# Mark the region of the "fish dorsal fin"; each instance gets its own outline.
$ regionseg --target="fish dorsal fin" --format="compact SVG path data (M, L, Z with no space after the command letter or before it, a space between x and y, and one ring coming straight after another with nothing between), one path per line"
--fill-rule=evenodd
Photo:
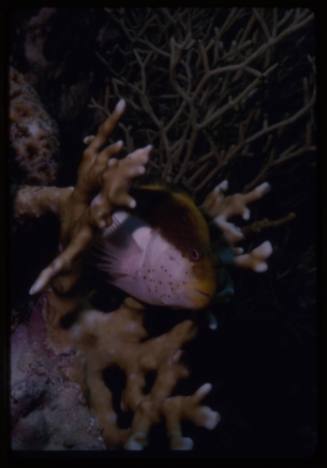
M129 216L127 212L121 211L117 211L113 213L112 217L112 221L110 225L105 228L102 232L102 237L106 238L112 235L119 227L128 217Z
M132 236L134 240L138 246L143 252L150 241L152 228L148 226L141 226L143 227L139 227L133 232Z
M113 213L113 220L119 223L120 224L124 222L129 216L129 215L126 211L118 210Z

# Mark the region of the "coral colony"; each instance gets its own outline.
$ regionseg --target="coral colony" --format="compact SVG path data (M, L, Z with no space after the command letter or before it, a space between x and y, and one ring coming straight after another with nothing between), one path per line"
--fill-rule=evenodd
M115 209L124 207L132 211L138 204L129 194L129 189L134 178L144 173L152 147L138 149L119 160L115 157L122 147L122 143L118 142L101 149L125 110L125 101L119 101L111 116L100 127L96 136L90 138L79 168L76 186L67 188L47 187L43 188L24 187L17 193L15 209L16 216L39 216L48 211L55 213L61 220L61 252L41 273L31 288L30 293L35 294L46 288L48 299L48 327L54 346L63 346L61 334L65 333L65 346L73 345L85 355L85 380L90 396L90 403L103 429L103 437L109 447L122 445L129 449L142 449L146 444L149 430L161 417L165 419L170 446L175 449L188 449L192 447L192 440L182 435L180 423L184 418L208 429L213 429L219 421L219 414L200 403L211 389L211 383L203 384L192 396L170 396L178 379L187 377L189 371L180 362L182 345L193 337L195 325L190 321L184 321L162 336L143 341L148 336L142 324L142 311L147 302L146 290L142 297L144 305L128 298L117 311L107 314L93 310L85 310L79 322L68 331L61 332L60 320L78 304L81 297L67 294L76 287L83 264L81 260L83 253L97 236L99 231L111 226ZM241 230L228 219L234 216L250 217L249 204L261 198L269 189L269 183L263 183L248 193L225 196L223 192L228 187L225 180L209 193L203 204L203 210L221 230L222 235L235 252L234 265L260 272L267 270L266 260L272 253L271 244L267 241L246 254L235 246L244 237ZM193 243L199 250L198 258L188 260L189 268L181 270L174 280L173 288L177 281L186 279L192 285L203 283L209 292L203 292L199 288L199 300L196 295L197 287L189 288L195 297L184 303L183 288L176 289L176 298L171 301L171 306L205 307L214 294L211 266L207 259L209 247L196 238ZM125 370L127 381L123 396L123 406L135 413L130 429L120 429L117 424L117 417L113 408L111 391L103 381L102 372L114 364ZM143 392L146 372L157 370L156 382L148 395ZM144 249L139 252L138 266L146 268L144 256L151 242L141 232L139 237ZM196 212L198 218L186 226L180 225L179 229L199 229L205 231L207 226L198 226L204 219ZM131 235L137 236L137 232L145 227L155 234L160 233L160 225L153 227L145 223L139 227L134 228ZM169 253L169 242L162 237L157 246L157 252L162 249L164 259ZM133 296L138 297L137 287L146 282L138 268L139 276L132 277L135 290ZM129 262L128 255L123 262L128 278ZM119 226L106 235L107 243ZM162 290L158 288L158 298L153 298L160 304ZM203 232L205 239L208 244L208 232ZM164 282L166 274L159 271ZM185 201L185 213L189 214ZM115 283L115 268L112 276ZM202 274L197 274L197 266Z
M74 430L81 438L97 433L96 442L84 442L90 448L140 450L147 446L152 427L164 421L170 449L190 450L196 442L182 433L181 421L188 421L207 430L215 429L220 420L219 412L205 404L205 399L212 388L210 377L190 395L175 395L174 390L179 380L188 378L193 370L183 363L183 348L198 332L194 314L159 336L151 336L143 323L145 311L153 305L169 308L169 314L182 309L202 313L215 301L223 288L220 272L234 267L259 273L268 270L267 260L272 253L272 245L268 240L247 251L243 249L247 235L292 219L292 214L279 221L260 220L248 225L251 205L269 193L270 184L264 180L269 165L264 166L249 188L240 193L228 195L228 181L217 178L217 173L243 148L248 148L252 141L273 133L274 125L266 124L252 135L246 133L258 116L253 114L240 123L239 142L218 154L207 130L218 121L224 113L233 109L253 91L261 79L273 73L278 64L268 62L270 48L284 37L283 23L291 19L274 17L274 35L240 63L210 68L207 58L225 52L216 50L216 42L199 45L199 68L204 67L203 75L190 99L191 80L187 56L184 69L188 77L184 90L176 76L177 63L184 60L181 50L192 51L191 37L186 37L183 46L171 38L170 52L150 47L148 59L135 55L143 73L150 56L170 54L170 79L181 104L176 114L163 126L146 100L145 82L129 84L144 96L144 105L157 129L159 140L143 147L128 147L127 155L122 156L124 142L120 140L107 145L119 127L125 129L124 119L135 106L132 100L118 99L112 112L107 102L102 109L108 115L95 134L84 138L85 148L80 161L75 186L54 187L57 165L54 156L58 148L58 132L55 124L44 109L35 91L13 67L10 72L10 136L18 166L26 173L25 183L17 191L14 206L15 220L34 219L50 212L60 221L60 240L57 256L40 273L30 288L30 295L39 297L29 328L17 327L11 346L26 346L36 333L43 337L18 364L19 358L13 357L12 368L16 373L12 383L14 433L35 448L74 447ZM208 106L207 114L196 124L196 99L208 99L208 81L215 75L222 97L229 71L249 76L252 82L226 104ZM99 310L90 303L90 292L82 279L85 272L90 267L97 269L106 282L127 294L116 310L109 312ZM51 400L59 412L62 405L54 391L54 381L61 385L64 398L80 401L80 415L77 422L71 414L71 432L67 429L63 440L48 443L50 431L56 431ZM129 427L122 427L114 404L115 390L103 378L104 372L112 367L119 368L125 373L125 383L120 399L121 410L133 414ZM44 397L50 402L45 410L28 423L20 421L18 416L31 401ZM203 155L196 171L192 154L201 132L209 138L208 155ZM161 158L163 181L144 182L142 177L160 162L154 156L157 142L162 152ZM27 390L26 378L37 378L23 371L32 367L42 354L42 382ZM189 193L193 183L196 193L216 178L215 188L211 188L200 203ZM171 143L171 129L180 130L185 111L192 113L179 140ZM298 13L290 25L287 34L300 28L309 18ZM267 59L264 71L256 70L252 64L261 55ZM146 390L146 376L155 371L155 379L151 388ZM248 48L247 29L244 29L239 47ZM29 44L31 61L43 55ZM264 18L256 11L251 20L265 26ZM308 96L301 113L311 108L314 98ZM286 150L273 164L294 156ZM218 167L206 174L213 157ZM285 118L277 125L288 126ZM38 19L47 18L45 9ZM87 412L86 395L92 416ZM73 317L69 325L65 324L67 317ZM242 219L240 227L234 220ZM120 17L121 26L128 28Z

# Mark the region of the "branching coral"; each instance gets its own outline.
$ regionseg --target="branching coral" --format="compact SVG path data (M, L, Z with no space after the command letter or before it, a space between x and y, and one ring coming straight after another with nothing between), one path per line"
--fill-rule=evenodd
M84 153L78 174L77 182L75 187L61 189L55 187L38 189L26 187L22 188L17 195L15 208L16 216L38 216L48 211L54 212L61 220L61 252L47 268L43 270L31 289L31 295L41 291L56 275L56 289L63 293L72 288L78 278L78 264L79 256L88 248L98 229L103 228L111 223L111 214L114 207L119 206L135 207L135 201L128 194L128 190L134 177L141 175L145 172L144 165L147 163L151 146L136 150L120 161L112 157L122 149L123 143L119 141L102 149L108 138L125 109L125 102L120 100L113 113L100 128L96 136L88 139L89 143ZM63 277L57 278L60 272L64 273Z
M182 346L193 337L195 331L192 321L181 322L168 332L158 337L147 339L147 333L142 324L143 314L141 305L130 299L126 301L119 309L107 315L98 311L87 311L81 321L72 328L75 344L84 351L86 372L86 384L90 397L90 403L102 426L104 438L109 447L124 445L126 449L139 450L147 445L149 430L164 417L171 449L192 449L192 439L183 437L181 430L181 421L185 419L212 430L220 419L218 413L200 404L211 388L210 384L203 385L192 396L171 396L178 379L188 377L188 371L180 362ZM126 384L122 396L121 406L125 411L133 411L133 418L130 429L119 429L116 411L114 410L112 393L103 380L103 370L116 365L125 372ZM156 377L153 385L149 392L145 392L146 374L156 370Z
M269 191L270 187L267 182L261 184L248 193L242 194L236 194L225 197L223 193L229 187L226 180L218 185L212 192L210 192L204 201L203 208L208 215L212 218L214 223L219 227L226 241L232 246L244 239L244 235L241 229L227 219L237 216L242 216L243 220L248 220L250 217L250 210L247 205L261 198ZM264 272L269 268L265 261L272 253L272 247L270 242L266 241L249 253L244 254L242 248L235 248L236 255L233 263L238 267L251 269L257 272Z
M107 314L94 310L83 310L84 295L79 280L85 266L85 255L96 236L112 222L112 212L120 206L130 211L136 204L128 192L134 178L144 173L148 163L152 175L188 188L199 201L211 189L217 178L229 177L231 171L240 172L238 183L246 192L225 196L227 181L223 182L205 198L202 208L216 226L233 254L231 264L264 273L273 248L268 240L247 253L235 246L251 233L294 219L294 213L275 221L264 219L240 228L231 219L240 215L246 222L250 217L249 204L260 199L269 189L268 183L261 183L271 169L315 150L314 141L315 65L312 56L301 57L301 79L296 84L291 106L268 107L264 96L274 87L280 90L288 72L293 66L293 54L283 54L282 48L294 42L299 47L314 16L309 10L253 9L164 9L106 9L109 21L98 33L99 59L111 71L100 102L93 100L92 106L109 117L94 136L88 137L75 186L64 188L43 186L54 181L57 165L51 160L56 148L56 130L22 76L12 69L11 76L11 139L18 163L27 174L26 183L41 183L40 187L22 186L16 195L15 210L16 217L38 217L50 211L59 218L61 226L59 255L41 273L29 292L35 294L46 288L47 306L45 313L48 335L57 351L71 347L78 349L85 365L85 387L90 396L90 404L101 425L107 446L139 450L147 445L151 428L164 419L171 449L191 449L193 440L183 436L180 425L184 419L212 430L218 422L219 415L201 403L212 387L205 383L191 396L174 396L174 388L180 379L188 376L189 372L180 361L183 346L195 333L194 321L184 321L156 338L149 337L143 323L143 307L129 299L115 311ZM29 76L37 82L41 74L52 67L45 53L46 31L56 9L42 9L27 24L25 56L32 69ZM103 373L116 365L125 372L126 383L121 402L123 412L133 413L130 428L122 428L113 402L114 392L104 380ZM130 154L121 160L118 155L123 145L122 140L105 147L114 127L123 134ZM110 112L112 102L118 96L127 100L131 111L126 120L120 121L125 105L123 100ZM151 390L146 390L147 373L156 372L156 378ZM110 42L117 27L127 40ZM287 137L295 126L300 136L295 143ZM73 327L69 328L66 318L76 313ZM151 142L154 147L154 157L148 162ZM244 172L236 170L243 165L252 166Z
M128 300L117 310L108 314L92 310L85 310L72 328L63 330L62 319L83 308L83 296L77 287L83 265L83 257L98 232L111 224L111 214L116 207L124 206L130 209L135 207L136 202L128 193L132 180L145 172L145 166L148 161L150 146L137 150L120 160L114 157L122 148L121 140L102 149L122 115L125 107L124 101L120 101L112 114L100 127L96 135L86 138L87 147L83 154L75 187L62 188L52 187L22 187L16 198L16 217L38 216L50 210L61 220L61 251L54 261L43 270L31 289L32 294L40 291L48 285L46 321L50 343L57 352L74 347L80 351L85 363L85 385L90 397L90 403L101 425L105 442L110 447L124 446L128 449L142 449L147 443L149 431L153 425L164 419L171 449L192 449L192 440L182 435L181 422L185 419L209 429L214 428L219 420L219 414L200 404L211 388L211 384L204 384L192 396L174 396L173 391L178 380L187 376L189 371L179 362L182 346L194 336L195 324L189 320L180 323L163 335L147 339L147 333L142 324L143 315L141 306L133 300ZM206 198L202 208L218 227L228 243L232 246L244 237L241 231L227 219L236 215L242 215L245 220L250 217L248 204L260 199L270 187L266 182L246 194L237 194L225 197L222 191L227 189L227 182L223 181ZM124 371L126 376L126 387L122 396L122 407L134 414L130 429L119 428L111 392L103 380L103 371L115 365ZM271 253L270 243L266 242L249 253L237 255L234 261L235 265L262 272L267 268L265 261ZM156 371L156 379L150 391L145 391L146 373Z
M285 47L304 42L306 29L315 16L307 9L248 8L210 9L193 8L123 9L107 8L108 24L99 32L100 58L112 75L100 101L93 100L93 107L106 114L116 96L126 96L131 106L130 122L120 124L121 130L131 148L143 141L150 141L155 149L150 165L152 174L160 174L165 180L183 184L196 195L208 190L218 174L224 177L237 163L252 167L252 179L243 181L246 191L265 179L270 170L301 155L310 154L315 148L312 135L314 127L313 111L316 94L314 77L315 71L314 59L310 56L301 58L301 64L294 63L293 54L285 55ZM277 103L274 109L264 105L265 97L273 88L279 94L287 73L296 67L301 67L289 107L291 111L287 115ZM299 140L289 146L288 134L294 126L299 126ZM113 47L109 41L116 28L125 39ZM142 116L146 126L138 126L132 112ZM123 64L115 59L118 54L124 57ZM166 24L162 28L162 17Z
M200 403L212 387L207 383L191 396L171 396L172 392L178 380L188 375L186 368L179 363L181 348L194 334L194 324L190 321L182 322L164 335L145 341L146 332L142 324L141 307L133 302L128 302L115 312L105 314L95 311L84 312L83 316L71 331L62 331L60 320L81 305L81 298L72 291L79 276L80 259L93 238L96 230L110 225L112 209L116 206L135 207L135 202L127 193L133 178L144 173L151 147L135 151L122 160L112 158L122 147L121 141L100 150L124 111L124 102L120 100L112 115L100 128L95 137L88 137L88 146L84 153L75 187L63 189L52 187L41 188L23 187L16 196L16 216L38 216L50 210L61 218L61 240L63 246L67 246L52 263L41 274L31 290L34 294L42 289L52 280L52 288L48 291L47 324L49 337L57 350L72 345L71 336L75 345L83 354L86 365L86 383L92 405L103 428L104 438L109 447L123 445L129 449L140 449L146 445L148 432L154 424L164 417L171 447L177 449L191 449L192 439L182 437L181 420L186 419L210 429L216 426L219 419L218 414ZM117 365L126 372L127 380L123 398L124 408L135 413L130 430L125 430L118 427L111 394L103 380L103 370L113 365ZM155 370L157 374L156 380L150 392L144 394L145 374Z

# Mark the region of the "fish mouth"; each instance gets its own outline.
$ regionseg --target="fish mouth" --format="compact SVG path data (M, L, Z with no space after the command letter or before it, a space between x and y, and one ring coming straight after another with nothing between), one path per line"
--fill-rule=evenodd
M196 287L195 291L196 293L196 297L194 297L194 305L196 309L202 309L208 306L213 296L213 295L206 291L201 290L203 289L197 289Z
M212 296L212 295L206 292L199 289L196 289L197 292L206 297L210 299Z

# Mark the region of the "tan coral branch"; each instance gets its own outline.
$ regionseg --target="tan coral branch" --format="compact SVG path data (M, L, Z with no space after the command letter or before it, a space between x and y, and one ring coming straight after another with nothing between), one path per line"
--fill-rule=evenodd
M265 229L267 229L285 224L295 219L296 218L296 214L294 212L290 212L289 214L278 219L273 220L266 218L256 221L249 225L242 228L243 236L247 237L252 233L258 233Z
M243 268L251 269L256 272L265 272L268 268L266 261L272 253L272 246L270 242L266 241L248 253L244 253L243 248L237 248L233 246L244 239L247 228L240 228L235 224L228 220L235 216L241 216L245 220L249 220L250 214L249 204L262 198L270 189L270 186L266 181L251 191L243 194L237 194L226 196L222 193L228 189L228 180L224 180L212 191L207 195L202 206L203 209L206 213L220 229L224 238L230 246L232 246L236 255L233 262L235 266ZM265 222L258 223L254 223L259 229L274 224L265 220Z
M125 109L125 100L120 100L112 113L100 127L96 135L88 140L88 144L84 152L78 173L76 185L66 197L60 198L59 215L61 223L61 244L62 250L56 258L42 271L30 290L30 294L35 294L41 291L53 279L63 272L65 277L55 279L55 287L60 293L67 292L78 280L79 260L82 255L90 245L98 229L104 228L111 223L111 213L115 207L122 207L135 208L136 202L128 193L132 182L134 178L144 173L152 147L148 146L136 150L120 161L113 157L122 150L123 142L119 141L103 148L122 115ZM54 199L58 198L58 189L53 188L52 195ZM46 195L51 202L51 190ZM71 278L67 273L72 272Z
M265 241L257 247L250 252L245 254L237 255L234 260L234 264L239 267L253 270L255 272L259 273L267 271L268 267L267 263L265 261L272 253L272 246L269 241Z
M211 192L207 196L202 206L204 210L213 221L221 230L224 237L228 243L232 245L238 242L244 238L242 230L228 219L235 216L242 216L243 220L248 220L250 217L250 210L247 205L258 200L264 196L270 189L270 185L266 182L263 183L247 193L243 194L236 194L224 197L226 196L222 193L228 188L228 181L223 181Z
M180 323L171 330L158 337L147 339L147 334L143 324L143 307L135 301L129 299L117 310L106 315L97 311L86 311L81 321L73 327L72 333L73 339L79 349L84 352L88 386L91 405L102 425L104 438L109 447L123 446L131 450L141 450L147 444L149 432L154 424L158 423L161 418L165 419L171 448L180 449L189 449L193 446L189 439L183 437L180 425L182 420L187 419L200 426L213 429L219 421L219 414L200 404L212 387L206 383L191 396L170 396L178 380L188 375L188 370L180 363L181 347L194 336L195 331L193 323L189 320ZM121 429L117 421L117 414L113 406L111 390L103 383L103 371L115 365L124 371L126 378L126 385L122 395L121 407L134 413L130 429ZM146 375L151 371L156 371L156 379L151 389L147 393L145 387Z

